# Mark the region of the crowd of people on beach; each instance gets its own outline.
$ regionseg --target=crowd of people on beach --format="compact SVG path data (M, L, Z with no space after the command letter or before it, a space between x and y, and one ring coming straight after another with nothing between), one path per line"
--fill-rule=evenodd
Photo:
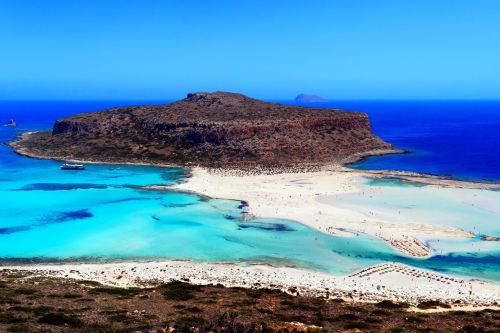
M400 274L409 277L410 281L416 285L419 285L423 283L442 285L441 290L446 290L451 284L458 288L458 294L464 297L472 298L472 296L474 289L472 281L439 274L423 270L400 264L392 263L385 263L379 265L367 267L349 275L349 278L360 278L367 281L376 281L378 279L382 280L382 276L390 274ZM386 291L386 286L374 283L373 286L378 292ZM482 284L479 280L475 282Z

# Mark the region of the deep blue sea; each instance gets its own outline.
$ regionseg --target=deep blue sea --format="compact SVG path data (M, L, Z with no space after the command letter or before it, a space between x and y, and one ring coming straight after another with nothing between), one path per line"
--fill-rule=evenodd
M8 146L0 146L0 260L58 260L185 259L214 262L265 263L277 266L293 266L337 274L346 274L365 266L386 261L395 261L433 270L496 281L500 281L500 247L498 242L482 242L476 239L458 244L436 244L436 256L425 260L412 259L400 255L376 238L365 236L342 238L325 235L293 221L269 219L242 220L240 201L209 199L188 193L146 190L139 186L179 182L184 174L184 169L106 165L91 165L83 172L59 170L60 162L32 159L17 155ZM330 105L369 113L376 133L399 148L411 150L412 154L368 159L355 167L410 170L452 175L461 178L499 180L500 124L497 118L500 102L338 102ZM0 123L5 123L12 117L19 125L14 128L0 126L0 142L8 142L24 131L50 128L56 119L82 112L88 112L116 106L155 103L146 101L97 102L0 102ZM478 215L489 235L500 236L500 229L496 222L500 212L474 209L444 197L440 200L455 220L446 221L476 232L469 217ZM424 217L430 214L425 198L403 204ZM390 199L390 188L384 189L384 184L374 184L389 200L382 202L382 208L387 209L389 205L401 205L401 198ZM500 192L488 192L489 203L500 200ZM378 209L380 204L373 202L370 209Z
M449 176L456 178L479 181L500 181L500 101L336 101L326 103L314 104L308 106L327 106L368 113L371 119L373 131L382 138L396 147L408 151L407 154L372 157L351 166L362 169L393 170L403 170Z

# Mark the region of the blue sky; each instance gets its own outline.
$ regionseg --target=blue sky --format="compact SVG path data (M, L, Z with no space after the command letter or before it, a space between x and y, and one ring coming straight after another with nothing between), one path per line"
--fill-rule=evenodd
M187 92L222 90L241 92L255 97L269 99L290 99L302 92L321 95L333 99L500 99L500 1L423 0L379 1L358 0L218 1L86 0L60 1L0 0L0 99L170 99L183 97Z

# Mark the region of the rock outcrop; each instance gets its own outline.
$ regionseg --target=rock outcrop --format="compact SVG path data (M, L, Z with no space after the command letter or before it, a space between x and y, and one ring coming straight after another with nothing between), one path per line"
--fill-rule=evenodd
M278 166L317 163L329 163L354 155L361 155L377 149L391 149L390 145L384 142L372 133L368 116L363 113L351 112L334 109L297 107L264 102L234 93L216 92L212 93L189 93L185 99L167 105L122 107L98 112L82 114L59 120L54 124L52 132L39 132L25 136L12 145L19 151L27 155L65 160L90 160L108 162L136 162L186 165L191 163L207 166Z
M12 119L10 119L8 123L3 126L11 127L15 127L17 126L16 122Z

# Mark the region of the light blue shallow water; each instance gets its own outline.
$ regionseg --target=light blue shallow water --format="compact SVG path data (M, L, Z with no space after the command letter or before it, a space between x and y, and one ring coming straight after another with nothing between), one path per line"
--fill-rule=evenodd
M402 224L407 223L415 223L444 226L471 232L476 236L472 238L446 238L430 235L425 238L428 245L433 251L434 256L428 260L414 261L412 265L451 272L462 275L480 276L496 281L500 280L500 241L483 241L482 236L486 235L500 238L500 191L495 191L437 187L408 182L392 177L377 179L366 179L365 189L357 193L348 193L335 197L335 206L349 209L353 209L371 217Z
M206 199L191 194L168 191L145 190L139 186L170 183L182 180L185 170L160 168L105 165L90 165L84 172L59 170L60 162L30 159L16 155L7 147L0 145L0 260L73 260L184 259L214 262L266 263L277 266L291 266L338 274L346 274L365 266L385 261L394 261L459 275L500 281L500 258L496 250L478 252L471 249L450 251L426 260L417 260L400 256L381 241L370 237L337 238L320 233L294 222L270 219L243 220L240 201ZM0 142L11 141L20 131L48 127L46 123L26 123L18 129L0 127ZM367 184L376 187L382 184Z
M137 186L171 183L182 178L184 170L126 166L89 165L86 171L60 171L58 162L32 160L10 155L9 167L2 167L0 175L0 209L2 217L0 224L0 259L33 258L38 260L87 259L105 260L135 258L144 259L158 258L259 263L302 267L339 274L347 273L366 265L380 262L379 255L391 257L393 252L380 241L369 237L343 238L333 238L314 231L300 224L287 221L264 219L244 221L240 201L206 199L195 195L170 191L143 190ZM20 169L19 164L11 162L17 158L25 166Z

